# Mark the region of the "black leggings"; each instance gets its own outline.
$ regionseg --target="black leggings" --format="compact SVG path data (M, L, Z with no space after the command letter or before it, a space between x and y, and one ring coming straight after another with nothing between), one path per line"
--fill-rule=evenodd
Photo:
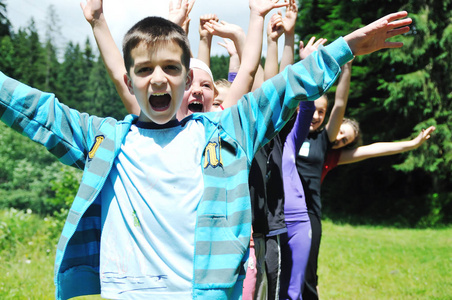
M267 300L273 300L278 299L279 295L280 284L279 279L280 279L281 261L280 234L274 236L266 237L266 258L265 258L267 274L268 286L268 293Z
M313 214L309 213L309 218L310 218L312 234L311 247L305 275L305 284L302 297L303 297L303 300L315 300L319 299L317 291L318 279L317 272L319 251L322 232L321 219L317 216Z

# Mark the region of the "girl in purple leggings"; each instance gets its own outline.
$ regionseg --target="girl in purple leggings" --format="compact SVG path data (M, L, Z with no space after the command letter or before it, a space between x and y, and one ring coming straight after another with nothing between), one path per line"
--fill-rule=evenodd
M308 216L303 187L296 166L296 157L309 131L310 125L315 108L314 102L304 102L300 104L299 111L292 129L288 135L284 144L282 162L283 182L285 198L284 210L287 229L287 233L281 235L281 258L280 299L301 299L302 288L304 283L304 274L309 255L311 243L310 233L311 229L310 221Z

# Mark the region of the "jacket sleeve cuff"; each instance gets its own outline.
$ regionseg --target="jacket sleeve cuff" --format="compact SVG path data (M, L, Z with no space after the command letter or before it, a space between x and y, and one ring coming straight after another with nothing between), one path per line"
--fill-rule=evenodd
M352 59L354 58L354 56L350 48L345 40L341 37L340 37L332 43L326 46L325 48L328 52L337 62L340 66L344 65Z

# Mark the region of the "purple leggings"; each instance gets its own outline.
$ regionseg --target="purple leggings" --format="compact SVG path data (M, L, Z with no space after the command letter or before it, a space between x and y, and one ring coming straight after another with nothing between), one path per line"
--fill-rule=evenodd
M281 235L281 268L280 291L280 300L287 299L302 299L302 295L304 283L306 265L308 261L311 244L311 227L309 219L305 221L286 221L288 232Z

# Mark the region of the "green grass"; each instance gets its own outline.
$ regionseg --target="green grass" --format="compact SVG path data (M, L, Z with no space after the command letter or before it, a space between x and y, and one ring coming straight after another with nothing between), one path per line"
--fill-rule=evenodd
M338 225L326 220L323 224L323 236L320 255L319 270L319 284L321 299L385 299L452 299L452 228L438 229L397 229L381 227ZM0 299L54 299L53 270L53 259L61 222L51 218L44 220L33 214L12 210L0 211ZM83 297L82 299L99 299L99 297Z
M53 270L53 264L57 240L54 233L57 222L51 219L43 219L29 212L24 212L11 209L9 210L0 210L0 299L54 299Z
M336 225L330 222L324 222L319 262L319 288L322 299L452 299L452 229L401 229L343 225Z

